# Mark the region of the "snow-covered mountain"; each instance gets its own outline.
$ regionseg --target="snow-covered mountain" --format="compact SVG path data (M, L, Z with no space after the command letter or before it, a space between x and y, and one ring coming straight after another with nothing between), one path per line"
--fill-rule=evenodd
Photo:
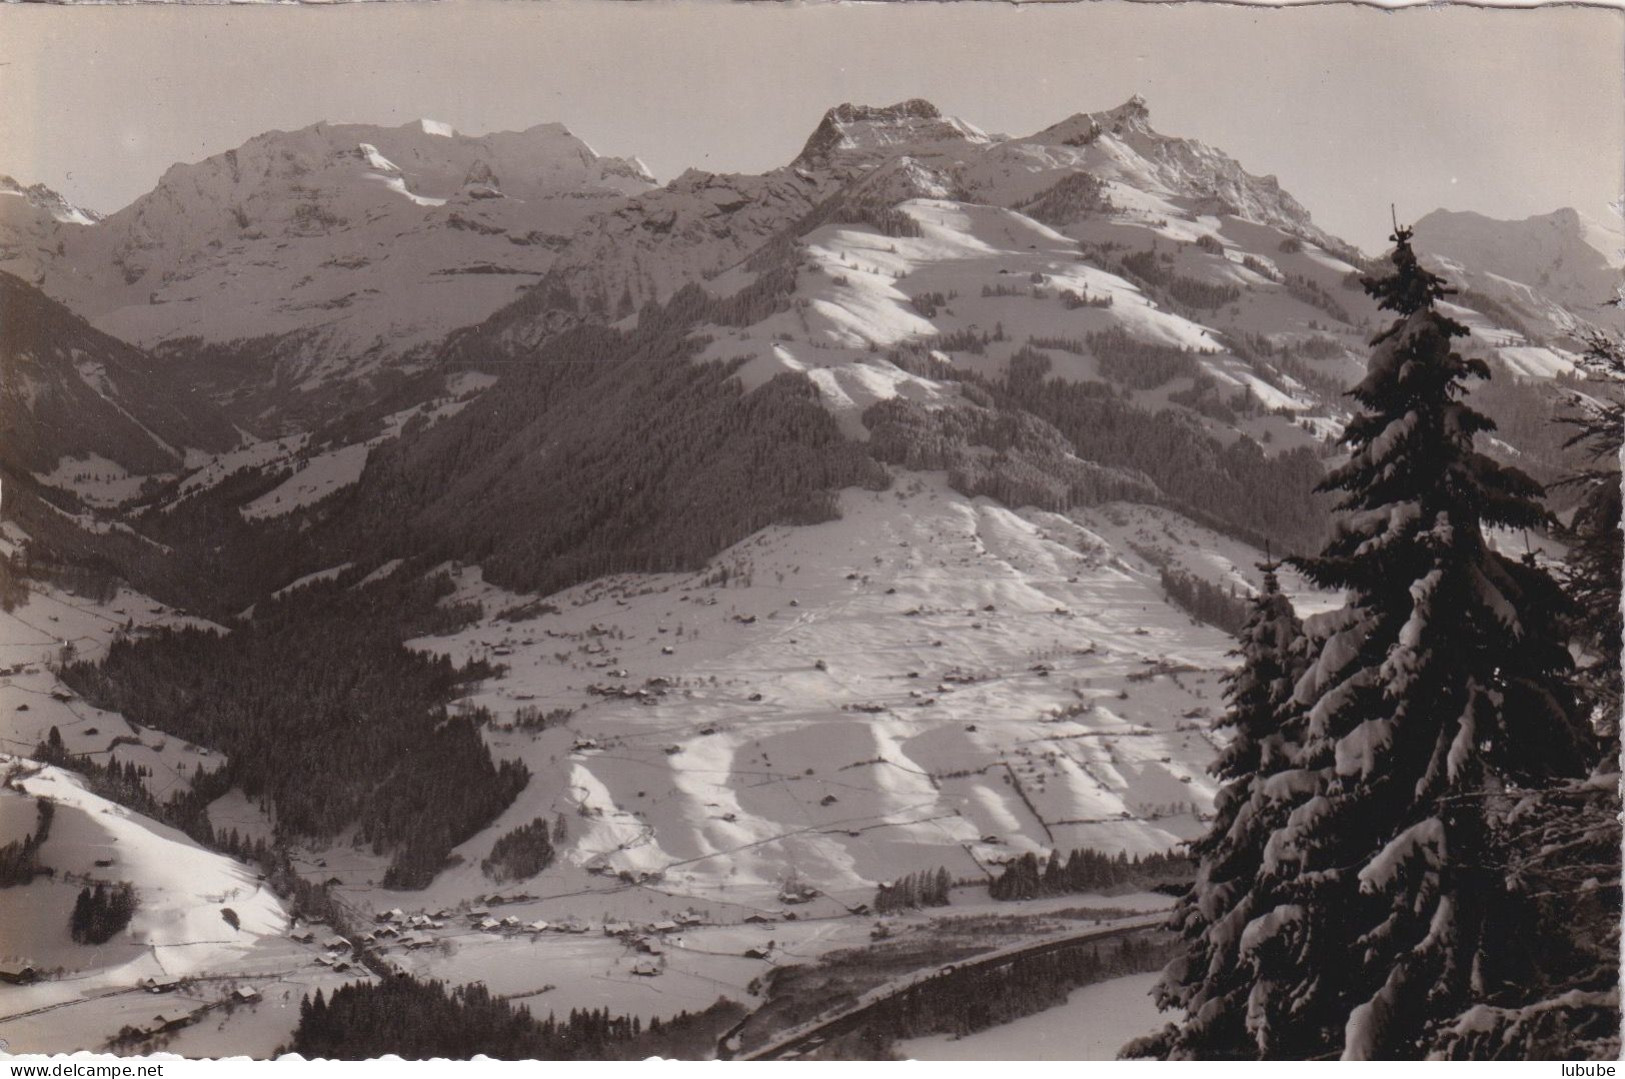
M846 103L827 112L791 166L810 171L837 167L856 173L903 153L915 156L939 153L947 157L959 156L974 148L989 145L994 140L972 124L943 114L927 100L913 99L884 108Z
M101 220L101 215L74 205L58 193L42 184L24 186L10 176L0 175L0 213L5 213L9 217L18 213L22 205L58 223L63 224L92 225ZM21 199L21 204L15 203L11 199Z
M703 281L743 263L773 240L792 240L805 224L830 212L830 202L877 170L923 159L949 169L993 140L966 122L944 116L930 102L912 100L886 107L845 104L829 109L794 162L763 175L719 174L690 169L660 189L643 194L591 221L563 252L548 279L492 321L501 326L507 347L530 347L559 328L586 319L619 319L653 301L664 301L686 284Z
M1573 209L1567 208L1517 221L1500 221L1476 213L1437 210L1421 218L1415 226L1418 253L1432 257L1440 269L1455 282L1508 305L1518 316L1556 334L1576 328L1578 320L1609 325L1625 325L1618 302L1625 285L1618 252L1602 249L1605 233Z
M832 224L880 226L907 199L932 199L1009 210L1091 246L1078 257L1099 267L1153 247L1218 241L1228 266L1198 257L1179 274L1216 288L1303 290L1307 279L1356 322L1369 315L1353 282L1358 252L1317 227L1306 210L1271 177L1256 177L1219 149L1154 130L1147 103L1137 97L1111 110L1077 114L1028 136L993 136L918 99L884 107L844 104L829 110L792 163L759 176L689 171L659 188L637 160L602 158L558 124L471 138L429 120L394 128L327 124L260 136L233 151L170 170L151 193L91 228L44 192L0 201L28 212L0 218L0 265L39 285L104 331L164 355L205 393L230 406L236 421L269 436L366 406L378 371L451 356L460 365L525 352L568 325L619 320L696 282L724 292L785 257L812 230ZM1538 220L1540 243L1487 238L1492 231L1439 220L1438 254L1471 271L1474 293L1507 306L1478 321L1487 344L1524 349L1517 370L1566 370L1561 337L1576 326L1572 313L1607 274L1567 214ZM1230 324L1211 316L1195 320L1213 329L1271 333L1271 314ZM1294 242L1325 256L1282 269Z
M1255 177L1224 152L1195 140L1165 135L1152 128L1148 104L1137 95L1121 106L1105 112L1075 115L1030 137L1005 143L991 158L1009 161L1007 175L1022 166L1050 180L1060 172L1082 170L1125 189L1195 200L1208 213L1234 216L1277 227L1349 258L1354 250L1313 225L1309 212L1282 188L1273 176Z
M512 432L496 408L455 415L495 384L507 408L532 399L536 422L556 397L497 380L570 327L640 325L644 313L685 330L696 358L733 364L747 394L781 375L804 380L841 432L890 464L951 470L966 490L1059 505L1113 491L1308 543L1313 513L1275 477L1331 452L1378 312L1359 286L1363 256L1319 228L1292 195L1211 146L1157 132L1139 97L1110 110L1077 114L1026 137L992 136L921 101L831 108L791 164L758 177L689 172L658 188L637 162L600 158L558 124L472 139L427 121L392 129L334 124L258 137L233 152L170 170L154 191L99 225L69 225L37 276L95 323L143 341L198 405L220 406L253 436L245 447L217 439L163 500L187 497L247 468L287 473L283 484L245 490L244 518L265 521L357 487L380 447L401 439L421 506L460 521L485 499L530 498L562 432L622 400L642 376L611 379L552 426ZM1573 369L1577 317L1549 289L1582 295L1607 272L1568 213L1524 223L1525 242L1472 215L1434 216L1419 229L1464 288L1452 312L1472 329L1471 347L1511 374L1538 378ZM1095 396L1168 426L1180 453L1154 460L1102 433ZM443 467L452 436L425 444L419 418L511 440L504 454ZM1546 451L1510 432L1494 449L1529 464ZM1023 398L1031 378L1075 390ZM38 192L12 200L45 215L53 201Z
M472 138L425 120L396 128L338 124L264 134L227 153L170 169L151 192L89 229L62 224L32 244L23 233L1 228L5 268L35 283L107 332L144 347L159 346L204 368L221 367L211 390L278 381L311 388L327 380L350 381L372 370L380 354L397 355L495 311L547 271L559 249L588 216L654 185L640 162L600 157L557 123Z
M882 210L909 197L934 197L1011 207L1032 201L1081 172L1099 183L1102 199L1116 191L1118 210L1145 219L1175 209L1165 200L1178 199L1187 213L1229 214L1285 230L1348 258L1353 250L1314 227L1308 213L1270 177L1253 177L1231 158L1196 141L1155 133L1144 101L1135 98L1114 110L1075 116L1026 138L991 136L919 99L884 107L844 104L828 111L792 164L758 178L690 172L593 222L562 254L549 280L501 316L510 325L555 327L579 313L620 318L651 300L664 300L686 283L707 279L743 262L772 237L797 234L826 220ZM1067 199L1064 188L1051 201Z
M58 258L65 247L65 237L78 227L94 225L100 218L93 213L74 206L59 194L42 184L25 186L8 176L0 175L0 267L27 276L37 276L40 268Z
M245 518L274 518L355 487L384 444L420 444L417 418L446 422L495 383L511 410L528 392L496 379L567 328L616 322L625 330L648 305L682 301L659 319L688 324L697 358L735 364L746 392L782 375L805 379L842 433L893 464L955 470L968 490L1051 502L1129 492L1238 523L1254 511L1236 509L1281 484L1238 462L1251 453L1277 472L1331 451L1378 312L1359 287L1363 257L1320 229L1292 195L1210 146L1155 131L1147 104L1137 97L1111 110L1077 114L1027 137L992 136L921 101L831 108L792 164L758 177L690 172L657 189L637 164L599 158L557 124L471 140L429 122L388 129L328 125L263 136L226 155L173 169L154 192L101 225L71 227L101 244L122 237L117 257L134 281L158 284L153 301L117 306L103 295L101 323L155 318L200 336L158 341L155 351L180 381L224 406L259 439L196 467L167 497L185 498L247 468L287 472L285 483L247 492ZM545 484L525 478L558 452L557 435L635 390L639 377L616 377L551 426L513 437L504 455L442 468L449 438L410 456L420 503L452 521ZM1572 369L1574 316L1531 284L1516 303L1476 278L1452 312L1474 331L1470 346L1512 374L1537 378ZM1189 458L1151 461L1095 432L1102 417L1071 418L1085 404L991 403L969 382L1012 380L1016 373L1111 396L1146 416L1165 415ZM1305 537L1314 514L1285 500L1250 526ZM499 405L454 421L488 441L504 428ZM519 291L491 258L536 267ZM540 243L515 230L544 218L556 223ZM263 319L264 337L224 328L237 318ZM390 364L414 375L375 385L370 377ZM1511 272L1507 254L1483 241L1483 259ZM1510 432L1496 452L1537 452ZM45 287L74 284L59 258ZM1462 228L1438 230L1468 259ZM1590 272L1595 266L1570 252L1564 265ZM536 423L556 395L536 398ZM464 319L442 346L433 335ZM222 229L236 239L213 250Z

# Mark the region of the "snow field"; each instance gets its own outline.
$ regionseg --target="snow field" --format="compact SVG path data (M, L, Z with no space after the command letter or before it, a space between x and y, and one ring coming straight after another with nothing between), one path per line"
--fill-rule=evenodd
M132 813L87 791L74 774L5 756L0 767L22 770L0 797L8 817L20 811L32 817L34 798L50 798L57 808L50 836L39 857L55 876L0 891L0 919L6 941L0 952L59 975L32 985L7 987L0 995L0 1033L18 1051L70 1050L97 1045L135 1015L144 1023L153 1008L173 1009L178 1000L146 994L137 983L148 978L169 981L197 976L219 981L225 971L247 978L299 965L298 950L283 938L288 922L282 905L246 867L201 848L180 833ZM75 944L68 936L68 915L79 888L96 881L134 883L141 903L129 926L103 945ZM221 913L228 907L240 925L233 930ZM201 983L196 993L212 999L214 992ZM54 1009L37 1015L24 1014L43 1008Z

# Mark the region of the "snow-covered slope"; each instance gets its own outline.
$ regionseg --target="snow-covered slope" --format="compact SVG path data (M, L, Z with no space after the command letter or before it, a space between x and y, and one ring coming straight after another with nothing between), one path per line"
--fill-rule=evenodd
M710 326L707 359L749 358L741 376L752 386L785 369L809 373L850 436L864 438L861 411L879 398L914 394L940 405L949 399L875 356L899 348L923 350L962 369L997 378L1022 349L1042 352L1052 373L1068 380L1125 382L1121 367L1108 379L1091 336L1118 333L1141 344L1189 351L1200 373L1146 386L1130 374L1125 391L1147 408L1181 407L1223 441L1245 432L1272 453L1335 438L1348 409L1340 391L1356 379L1380 314L1359 285L1365 267L1359 253L1315 226L1307 211L1271 177L1255 177L1219 150L1152 130L1145 102L1137 98L1114 110L1074 116L1025 139L987 139L913 102L887 125L872 118L885 110L833 110L803 158L836 161L849 145L855 176L780 248L777 263L759 256L706 282L719 297L740 293L770 267L793 274L794 286L780 311L751 325ZM1586 321L1606 324L1619 313L1600 302L1619 277L1584 240L1577 214L1562 211L1515 226L1470 215L1430 214L1417 230L1462 293L1450 312L1473 331L1466 347L1517 378L1544 379L1573 370Z
M886 107L843 104L828 111L794 162L761 176L717 174L691 169L658 190L647 193L596 220L564 252L551 279L502 317L521 334L529 321L549 327L548 310L560 305L573 314L587 313L612 319L623 317L652 300L665 300L685 284L699 282L742 262L769 241L795 232L798 223L816 214L819 205L899 155L953 163L993 142L967 122L944 116L928 102L913 100Z
M182 834L91 793L76 774L0 754L7 785L0 792L0 825L9 831L32 829L38 801L49 800L55 807L48 841L39 849L38 862L53 873L0 891L0 955L8 971L32 966L41 976L34 984L8 985L0 995L0 1033L12 1054L44 1054L106 1049L120 1036L125 1051L167 1048L193 1056L268 1055L294 1031L300 996L353 980L315 962L319 951L289 939L290 919L282 903L250 868L202 848ZM68 916L82 887L127 882L134 887L139 905L129 925L102 944L75 943L69 933Z
M40 967L74 969L114 984L131 985L145 977L178 978L197 971L227 969L230 958L246 955L262 938L282 933L288 920L279 900L247 868L199 847L180 833L139 816L88 791L78 777L59 768L26 766L23 774L11 780L6 794L8 814L17 808L19 794L55 801L59 811L39 860L57 871L55 879L0 891L7 927L20 930L30 959ZM140 906L127 931L102 946L77 945L68 937L66 916L77 888L67 878L129 880L140 890ZM223 905L235 912L240 923L234 930L221 916ZM0 758L0 768L18 765L17 757Z
M1036 350L1048 359L1051 373L1071 381L1109 381L1089 336L1119 334L1142 344L1188 352L1194 373L1124 391L1149 409L1163 408L1207 384L1200 400L1223 403L1250 396L1252 411L1192 407L1192 417L1226 442L1241 431L1277 450L1312 444L1338 430L1346 406L1337 391L1354 380L1373 306L1347 285L1354 268L1332 253L1304 244L1290 233L1235 217L1198 214L1177 218L1171 201L1154 218L1133 210L1112 210L1046 224L1019 210L940 198L912 198L888 207L910 234L890 235L867 224L824 224L798 238L793 289L781 311L746 327L708 326L705 359L749 359L739 374L752 387L785 370L808 373L850 437L867 438L860 416L875 401L901 395L934 406L955 401L955 391L899 370L883 357L897 348L923 350L961 370L997 378L1017 352ZM1124 257L1145 259L1176 288L1207 288L1224 299L1212 308L1183 305L1124 265ZM755 276L743 269L717 278L706 286L722 295L747 286Z
M1166 603L1150 556L1244 590L1256 553L1164 511L1115 504L1066 516L1009 509L952 492L939 474L903 474L895 491L843 493L842 520L810 528L768 530L722 554L700 574L609 578L550 597L548 614L516 615L530 598L504 593L464 570L460 596L481 601L489 617L455 636L416 642L460 661L478 655L507 668L470 699L498 715L487 736L497 756L521 758L533 772L531 784L497 823L459 850L464 859L412 903L450 901L489 890L478 865L498 835L537 816L568 815L571 839L565 863L525 889L547 891L587 870L653 876L661 891L768 907L791 872L850 903L902 871L946 865L955 876L972 876L1024 851L1087 846L1138 852L1161 850L1196 834L1215 788L1204 770L1212 750L1204 722L1216 706L1230 641ZM520 711L570 714L540 731L512 725Z

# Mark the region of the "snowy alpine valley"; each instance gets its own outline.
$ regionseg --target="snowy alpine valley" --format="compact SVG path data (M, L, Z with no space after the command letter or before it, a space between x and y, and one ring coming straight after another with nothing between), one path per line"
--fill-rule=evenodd
M419 1059L1615 1059L1619 1053L1620 448L1625 375L1618 235L1574 208L1511 221L1467 211L1379 212L1388 243L1367 251L1328 233L1278 179L1156 122L1153 100L1088 101L1033 132L995 133L923 99L830 105L797 152L764 173L654 172L637 157L602 156L569 128L569 100L525 129L471 135L437 120L274 129L171 168L124 208L98 213L29 178L0 178L0 1031L10 1053Z

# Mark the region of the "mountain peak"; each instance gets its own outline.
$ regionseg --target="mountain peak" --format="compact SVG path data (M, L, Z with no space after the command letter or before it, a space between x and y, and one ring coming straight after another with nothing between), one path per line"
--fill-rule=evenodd
M458 134L450 124L443 122L424 118L417 121L415 126L419 127L424 134L442 137L453 138Z
M100 215L73 205L60 194L41 183L25 186L8 175L0 174L0 196L20 197L30 205L50 215L56 222L64 224L92 225L101 220Z
M1154 134L1150 124L1150 112L1145 98L1136 93L1120 106L1100 112L1077 113L1031 136L1027 141L1044 144L1074 146L1086 145L1105 133L1120 135L1130 133L1144 135Z
M989 137L974 126L944 114L928 100L915 98L887 106L874 106L844 103L827 111L793 164L803 167L826 167L839 160L846 163L868 164L893 153L929 149L935 144L985 144Z
M1133 125L1148 130L1150 113L1146 99L1136 92L1123 104L1100 115L1103 120L1116 124Z
M826 119L832 118L839 122L850 123L864 121L896 122L913 119L936 120L942 117L940 110L926 99L914 98L888 106L873 106L850 103L844 103L827 111Z

